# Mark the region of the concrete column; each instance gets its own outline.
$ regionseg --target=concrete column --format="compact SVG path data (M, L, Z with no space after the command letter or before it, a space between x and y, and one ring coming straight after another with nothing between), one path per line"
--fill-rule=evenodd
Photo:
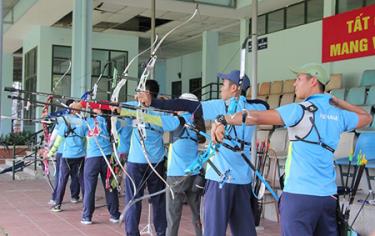
M72 71L71 94L74 97L79 97L86 91L91 87L91 83L92 43L92 0L75 0L74 3L73 15L72 38Z
M240 22L240 35L239 48L241 48L243 42L248 35L250 35L250 19L241 19ZM249 53L247 53L246 58L247 63L245 69L245 74L249 76L250 79L251 70L250 61ZM239 67L237 68L232 68L235 69L239 69ZM239 57L240 57L239 53L238 56Z
M326 0L324 1L323 16L326 17L330 16L335 15L336 1L337 0Z
M2 70L3 58L3 3L4 2L0 1L0 89L4 89L3 88L2 82L4 77L3 76L1 72L4 70ZM0 112L2 115L2 107L3 95L5 93L1 93L2 95L0 95ZM0 131L2 131L2 126L3 126L2 122L0 122Z
M202 37L203 42L202 45L202 86L212 82L216 82L217 80L218 56L219 56L218 49L218 32L206 31L204 31Z
M13 55L8 53L3 53L2 58L2 66L3 70L1 72L2 83L0 88L1 90L0 95L1 93L1 102L2 104L0 113L4 116L11 116L11 112L12 100L7 98L8 95L12 94L8 92L4 92L4 87L10 87L12 86L13 78ZM0 133L4 135L10 133L11 131L11 120L9 119L2 119L0 120L1 126Z

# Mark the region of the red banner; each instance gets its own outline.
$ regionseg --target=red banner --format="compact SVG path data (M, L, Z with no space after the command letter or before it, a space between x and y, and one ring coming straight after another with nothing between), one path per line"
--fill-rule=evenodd
M322 62L328 62L368 56L375 55L375 4L370 6L329 17L323 19L322 36Z

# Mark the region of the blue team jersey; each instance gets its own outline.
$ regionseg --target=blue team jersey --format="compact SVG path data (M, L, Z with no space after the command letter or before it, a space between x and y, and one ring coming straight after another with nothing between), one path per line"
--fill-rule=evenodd
M111 145L109 133L107 129L107 123L104 117L100 116L95 117L97 118L90 117L87 119L87 123L88 127L86 135L87 139L87 153L86 157L88 158L95 157L103 157L103 153L105 156L113 154L112 153L112 145Z
M132 132L131 120L129 119L120 119L117 124L117 129L119 137L119 141L118 145L117 150L119 154L127 154L129 153L130 145L130 139Z
M85 121L78 117L77 115L70 114L65 116L65 119L70 127L70 130L65 122L60 123L58 135L62 137L65 137L65 141L63 146L62 157L65 158L77 158L86 156L85 147L85 136L87 127L86 126Z
M146 128L146 139L144 140L146 152L149 159L151 163L158 163L163 160L165 152L164 148L163 137L163 132L164 132L162 128L158 126L147 124L145 124ZM145 157L144 151L141 142L141 138L138 131L137 127L133 127L133 131L131 137L128 159L129 162L136 163L144 164L148 163ZM128 102L125 104L136 106L138 103L134 101L132 102ZM147 113L152 114L161 114L150 111L146 111Z
M333 161L333 153L319 145L308 143L301 141L291 141L289 145L288 155L286 163L284 189L285 192L319 196L329 196L337 192L335 167ZM318 108L314 115L315 117L315 124L323 142L332 148L336 149L342 132L353 130L358 125L358 117L355 113L340 109L330 104L331 95L326 94L316 94L309 97L305 100L313 104ZM286 127L291 127L295 125L302 119L303 111L301 105L294 103L279 107L276 109L279 113ZM319 141L317 131L314 128L305 139L313 142Z
M211 160L218 168L223 173L228 170L230 170L231 179L227 180L226 183L241 184L247 184L251 183L252 177L252 172L250 168L242 158L239 152L235 152L221 145L215 155ZM244 147L244 154L251 160L250 149L252 136L255 126L245 126L244 128L241 126L232 126L228 134L231 137L236 140L243 140L247 143ZM219 114L228 114L228 107L225 102L226 101L219 99L221 100L213 100L202 102L203 114L205 120L214 120ZM262 103L253 103L247 102L246 97L240 96L237 104L234 108L233 112L239 112L244 109L249 110L266 110L266 106ZM220 181L220 178L210 165L207 165L206 175L206 179L217 181ZM225 139L224 142L232 146L236 144Z
M168 153L168 161L167 176L185 176L185 169L197 159L198 155L198 139L197 134L193 131L182 126L181 127L180 121L177 117L171 116L163 116L162 121L163 129L166 131L171 131L172 142L169 146ZM181 115L186 123L192 123L190 113L185 113Z
M57 117L56 121L56 125L54 129L56 129L58 132L59 128L63 122L64 122L62 117ZM60 144L59 149L58 147L57 153L63 153L64 145L65 140L63 136L63 139Z

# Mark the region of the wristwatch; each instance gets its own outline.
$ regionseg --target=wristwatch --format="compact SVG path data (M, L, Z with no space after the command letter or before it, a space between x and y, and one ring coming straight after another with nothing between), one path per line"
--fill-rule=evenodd
M218 115L215 120L215 123L224 125L225 126L228 124L226 120L224 115Z

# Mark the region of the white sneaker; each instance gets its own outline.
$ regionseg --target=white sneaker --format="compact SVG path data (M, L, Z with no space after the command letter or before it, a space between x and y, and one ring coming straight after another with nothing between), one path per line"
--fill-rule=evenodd
M56 204L55 200L51 199L50 201L49 199L48 205L52 205L52 206Z
M79 199L73 198L72 197L70 201L72 201L70 202L75 204L79 202Z
M85 225L89 225L93 223L92 222L90 219L83 219L82 218L81 223Z
M109 220L111 223L115 224L119 223L119 219L117 218L118 219L114 218L111 217Z

